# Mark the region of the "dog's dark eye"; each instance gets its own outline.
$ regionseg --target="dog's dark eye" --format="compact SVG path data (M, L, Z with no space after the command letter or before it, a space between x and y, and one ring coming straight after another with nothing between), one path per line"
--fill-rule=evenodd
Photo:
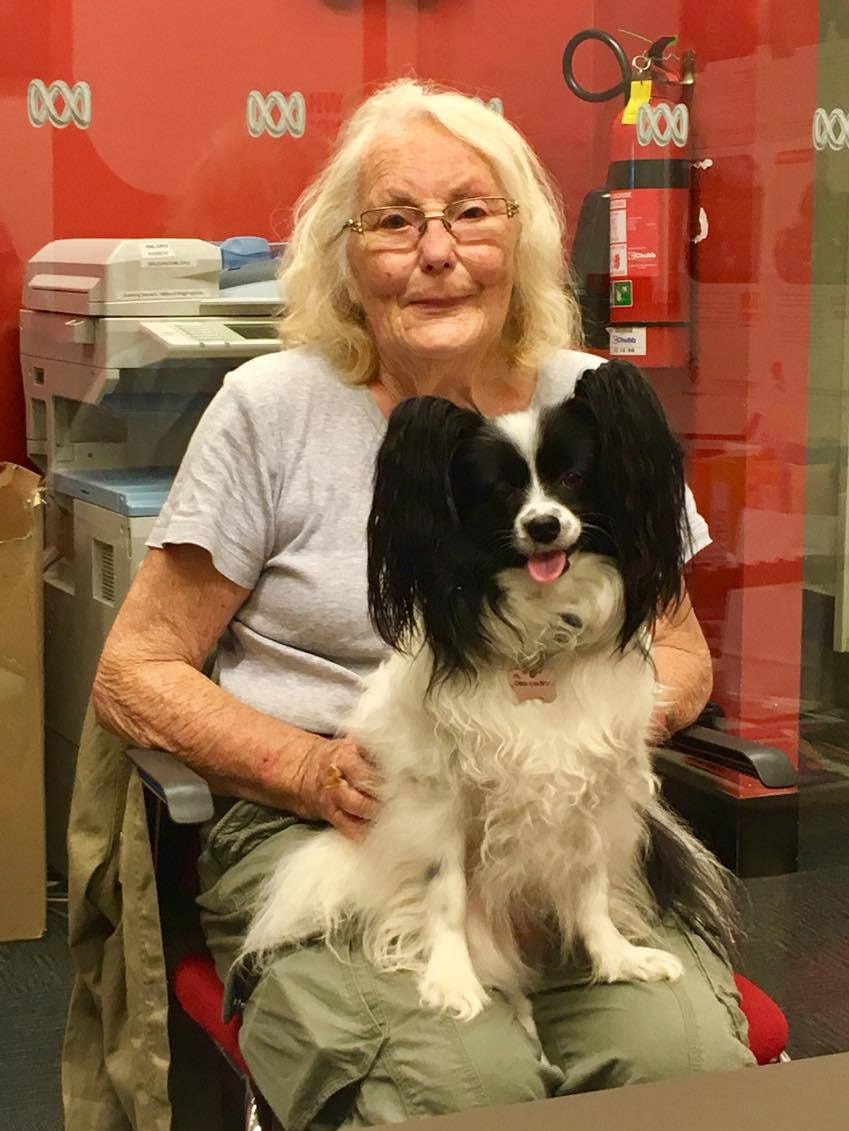
M495 485L494 489L494 493L497 498L502 501L509 502L517 500L522 494L522 488L503 482Z
M584 477L581 473L575 470L570 470L561 475L560 481L563 486L571 488L577 488L583 483Z

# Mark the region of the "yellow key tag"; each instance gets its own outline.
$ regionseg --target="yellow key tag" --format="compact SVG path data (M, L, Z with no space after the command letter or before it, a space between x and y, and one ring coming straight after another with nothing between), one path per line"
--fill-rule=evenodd
M652 80L632 80L629 100L624 109L621 119L621 124L636 124L639 106L650 101L652 90Z

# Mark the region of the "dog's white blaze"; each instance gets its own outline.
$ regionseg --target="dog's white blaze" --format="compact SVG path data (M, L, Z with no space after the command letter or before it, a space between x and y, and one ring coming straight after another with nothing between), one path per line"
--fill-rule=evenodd
M538 413L531 411L525 411L507 414L498 418L495 423L498 429L503 432L506 438L516 447L527 463L533 478L536 478L535 458L539 419Z

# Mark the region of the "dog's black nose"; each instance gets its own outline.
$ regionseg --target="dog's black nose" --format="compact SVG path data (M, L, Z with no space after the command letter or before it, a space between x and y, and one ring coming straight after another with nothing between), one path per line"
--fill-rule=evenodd
M560 532L560 522L554 515L529 519L524 525L528 534L536 543L549 543L555 540Z

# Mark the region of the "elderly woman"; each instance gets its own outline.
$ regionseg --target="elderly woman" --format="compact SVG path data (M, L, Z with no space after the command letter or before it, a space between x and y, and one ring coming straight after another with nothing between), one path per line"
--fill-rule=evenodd
M198 427L149 545L150 550L104 650L93 695L103 725L144 745L169 749L235 802L209 833L201 863L203 925L218 971L226 979L243 937L253 892L274 861L328 821L355 838L376 812L374 771L365 752L338 732L365 676L384 655L367 617L365 530L374 460L390 409L408 395L437 394L490 415L565 397L595 358L570 349L579 333L562 254L562 225L554 191L533 152L513 126L471 98L402 80L374 94L352 116L329 163L300 202L285 272L284 352L249 362L230 375ZM670 921L660 944L680 955L686 971L679 983L591 985L581 966L547 969L533 1005L543 1048L532 1041L500 998L468 1025L419 1007L411 975L376 973L353 944L343 952L317 944L281 953L256 984L230 977L229 1000L242 1011L241 1050L261 1091L288 1131L315 1126L362 1126L475 1106L499 1104L751 1063L730 971L703 940ZM661 621L653 651L661 680L675 691L661 727L672 731L695 718L710 691L710 654L688 603L673 620ZM691 510L697 550L708 541L705 525ZM213 679L202 674L204 659L217 646Z

